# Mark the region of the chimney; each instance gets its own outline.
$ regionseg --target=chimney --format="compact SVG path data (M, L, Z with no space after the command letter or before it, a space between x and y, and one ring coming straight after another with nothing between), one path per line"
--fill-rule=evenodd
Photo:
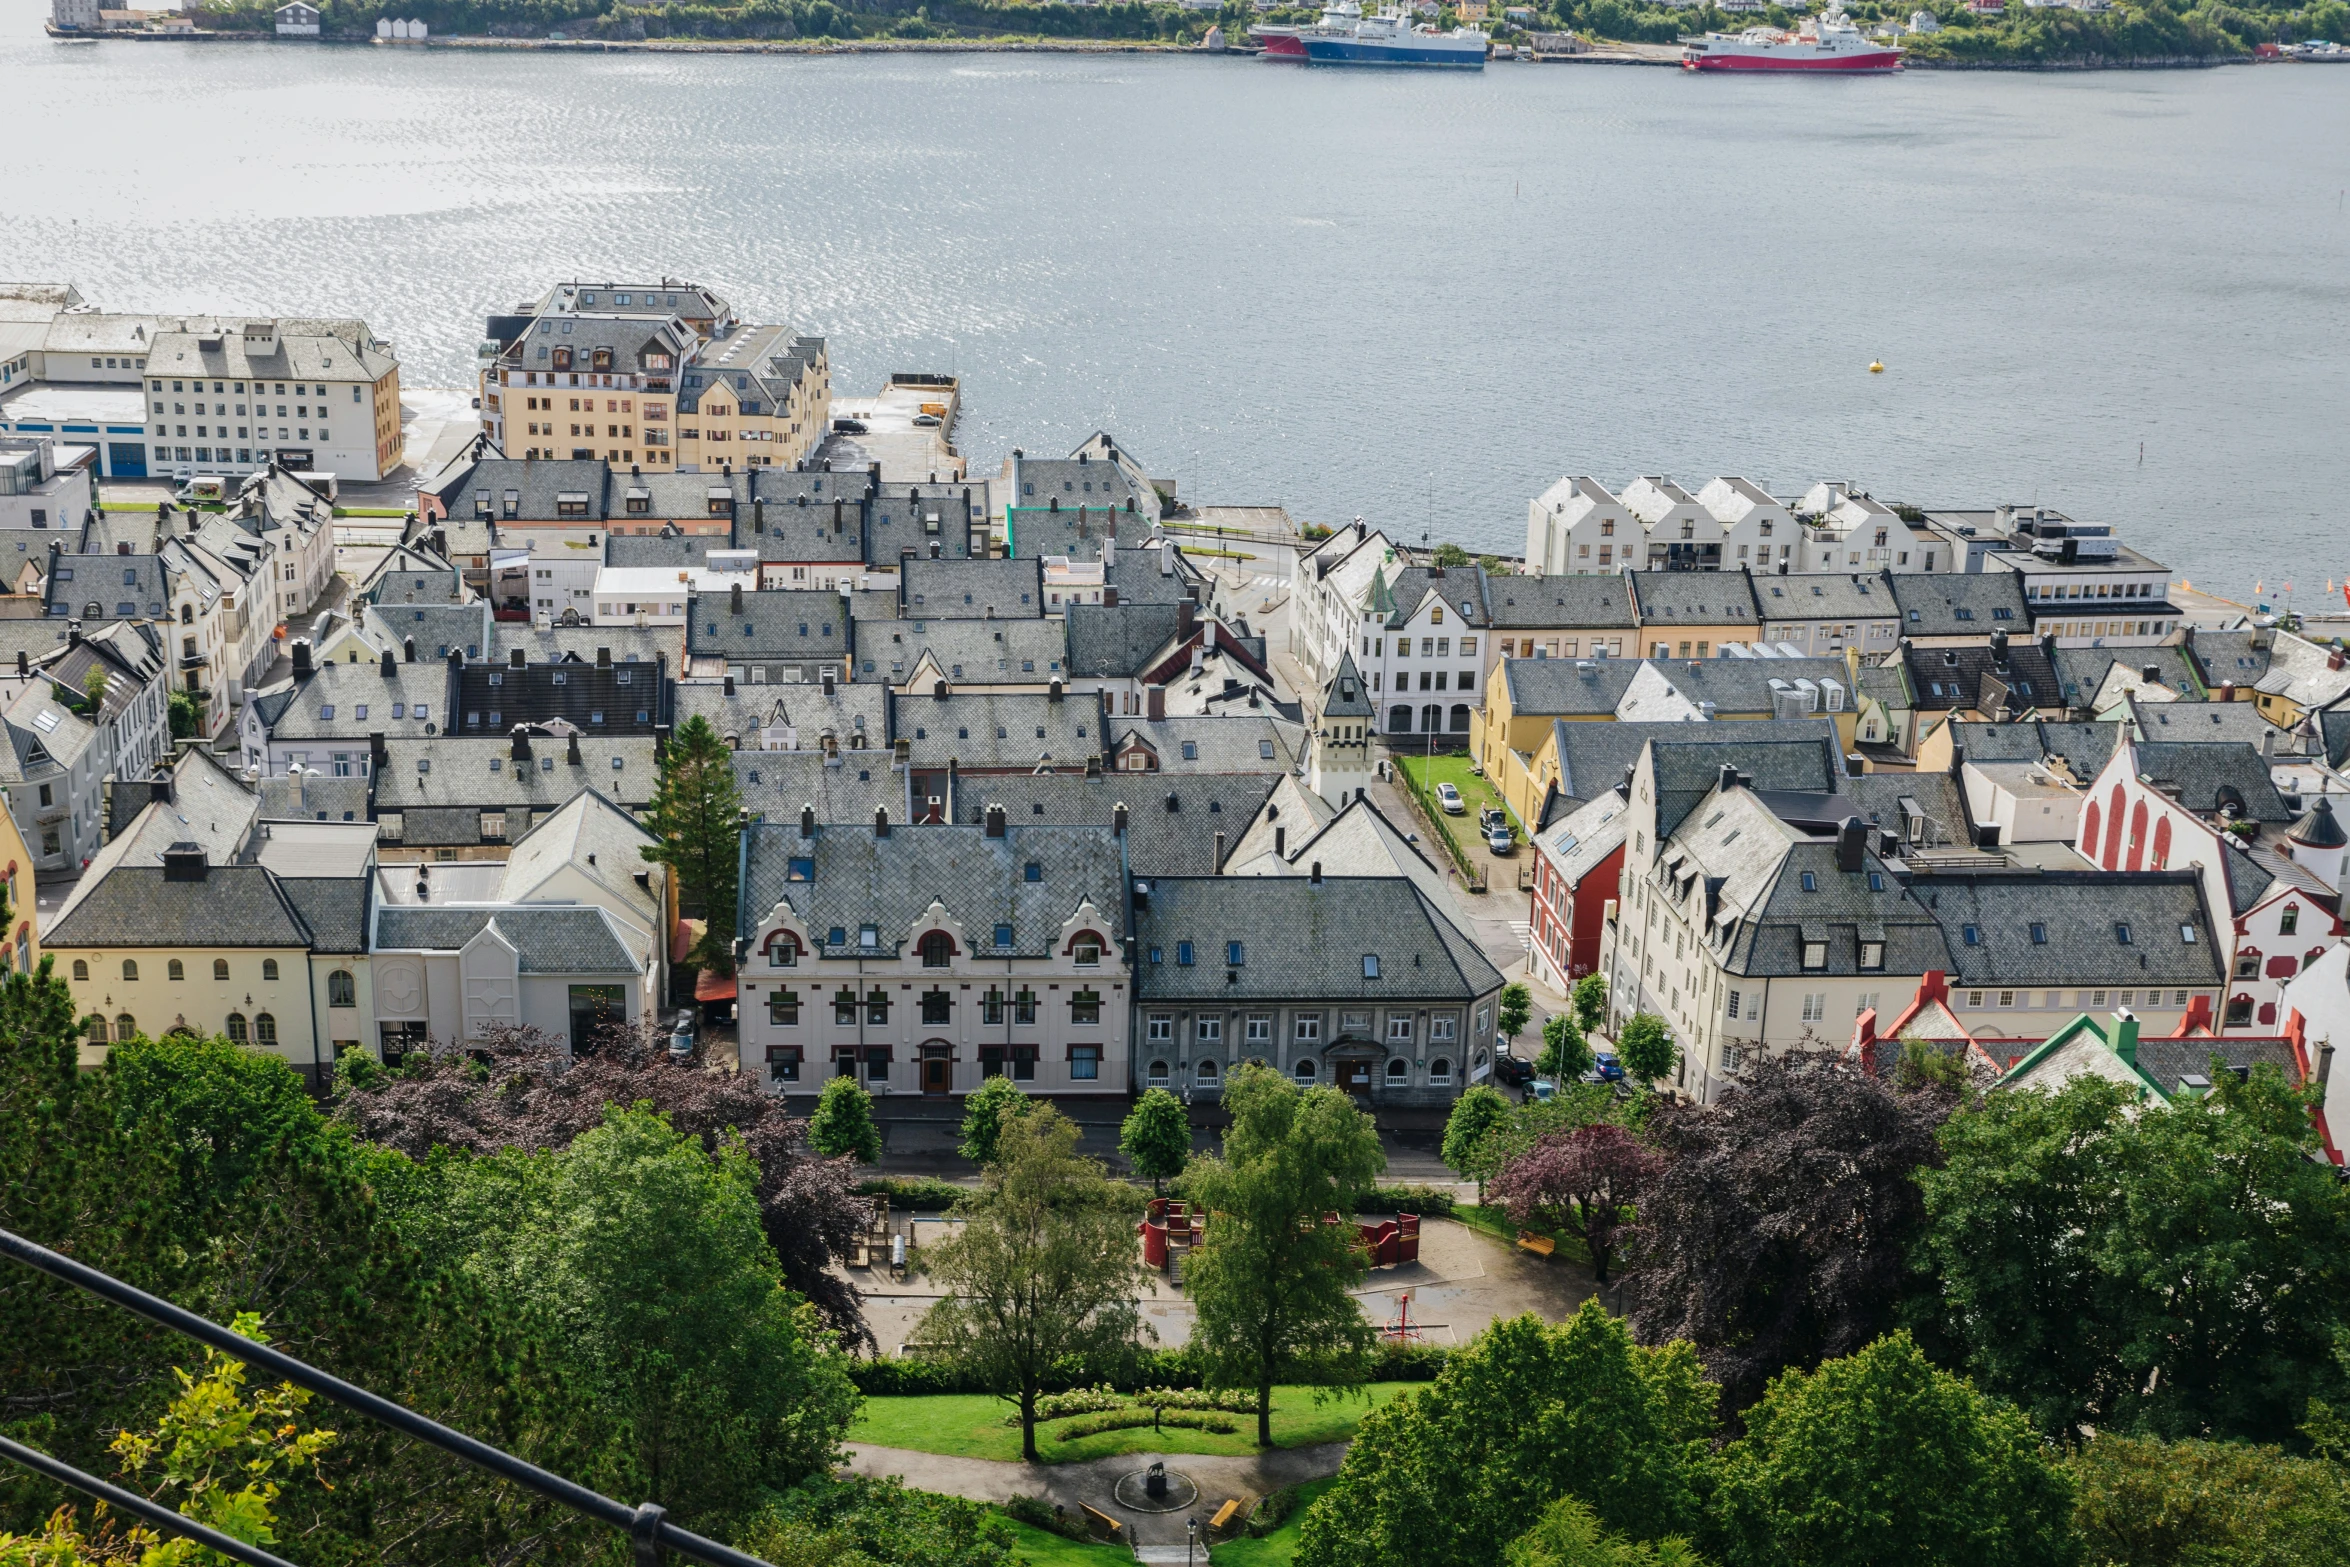
M1214 858L1212 864L1212 874L1221 875L1226 853L1226 834L1220 830L1214 834Z
M930 795L925 798L924 813L920 820L925 824L944 824L944 801L940 795Z
M162 858L165 882L201 882L207 879L208 861L204 849L193 842L183 841L171 844L164 852Z
M566 756L567 765L574 767L585 766L581 750L579 734L574 733L568 737Z
M524 668L526 663L526 652L524 648L518 646L511 649L509 662L511 668L518 669Z
M1738 782L1738 773L1734 764L1726 762L1720 765L1717 786L1719 792L1726 793L1736 789Z
M2041 651L2044 656L2052 660L2057 650L2057 638L2053 632L2043 634L2040 640Z
M654 728L655 756L656 764L665 758L670 735L670 726L666 724L656 724Z
M2134 1067L2137 1063L2139 1036L2139 1020L2123 1010L2116 1013L2111 1043L2115 1054L2126 1063Z
M1321 886L1323 878L1323 868L1321 860L1311 861L1309 876L1309 884L1315 886Z
M512 731L511 760L525 762L531 760L531 752L526 725L517 724Z
M2338 671L2343 668L2346 660L2344 650L2339 647L2335 647L2329 653L2326 666L2329 671Z
M151 802L169 806L173 801L174 786L171 774L167 772L159 772L151 780Z
M451 669L457 669L462 667L464 660L464 653L461 647L453 646L448 650L447 662Z
M1867 826L1856 816L1845 818L1838 827L1836 846L1836 863L1838 870L1845 872L1859 872L1864 866Z
M396 679L398 667L391 650L386 648L381 657L380 670L381 676L386 679Z
M890 824L886 806L876 806L874 814L874 831L877 839L888 838L890 831Z
M1114 805L1112 823L1114 835L1123 837L1127 830L1130 818L1128 807L1121 801Z
M740 617L744 611L742 585L738 582L730 584L729 597L729 614Z
M1195 605L1187 598L1178 602L1178 640L1187 639L1193 634L1195 627Z
M2140 673L2143 681L2149 684L2162 684L2160 665L2148 664L2141 667Z
M417 657L415 640L412 635L403 639L402 656L404 662L414 663ZM388 649L385 657L389 657Z
M1005 808L1000 804L990 804L985 810L985 835L990 838L1000 839L1006 836L1007 825Z
M764 517L765 503L763 499L756 499L753 506L754 526L754 534L764 534Z
M1048 700L1056 704L1064 699L1065 692L1063 682L1057 676L1048 684Z
M1146 716L1153 721L1165 720L1166 714L1166 694L1164 686L1153 685L1146 691Z
M1158 552L1158 562L1160 574L1164 576L1172 576L1174 567L1174 547L1171 541L1161 542Z
M1990 634L1989 641L1990 651L1996 666L2002 668L2006 667L2008 656L2008 634L2003 630L1994 629Z
M2315 1078L2316 1086L2322 1091L2328 1086L2336 1047L2328 1041L2319 1047L2318 1065Z
M376 731L369 734L369 745L372 768L379 777L388 762L387 732Z
M27 650L19 649L16 654L17 676L21 679L29 678L29 666ZM307 643L297 642L297 672L299 672L307 651Z
M298 681L307 681L314 673L311 644L308 639L296 638L291 645L294 678ZM19 676L24 675L24 654L19 653Z
M613 666L610 646L599 646L597 650L596 667L601 670L610 670Z
M1277 857L1286 858L1286 827L1277 826L1275 830L1275 841L1274 846Z

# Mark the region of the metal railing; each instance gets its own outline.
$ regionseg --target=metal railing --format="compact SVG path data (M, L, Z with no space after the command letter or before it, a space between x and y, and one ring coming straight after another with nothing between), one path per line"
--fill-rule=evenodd
M639 1567L657 1567L664 1549L715 1567L772 1567L768 1563L677 1526L653 1503L629 1506L563 1478L159 1298L5 1230L0 1230L0 1254L375 1420L629 1536ZM281 1559L217 1533L202 1524L14 1442L0 1441L0 1455L157 1525L172 1530L253 1567L292 1567Z

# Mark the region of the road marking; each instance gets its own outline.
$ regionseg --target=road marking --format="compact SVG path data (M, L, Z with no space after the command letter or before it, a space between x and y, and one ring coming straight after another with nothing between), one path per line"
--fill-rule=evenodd
M1508 927L1521 946L1529 952L1535 950L1530 921L1509 921Z

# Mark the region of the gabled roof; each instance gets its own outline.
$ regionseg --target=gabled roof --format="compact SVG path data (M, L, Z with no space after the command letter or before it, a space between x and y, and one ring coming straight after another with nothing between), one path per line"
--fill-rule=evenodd
M839 595L831 591L747 590L737 596L730 592L697 592L688 597L685 645L689 656L717 656L741 660L841 659L848 654L852 627Z
M1498 632L1514 628L1573 630L1631 630L1637 625L1631 591L1623 575L1501 576L1489 579L1486 600L1490 624Z
M1219 834L1223 842L1224 865L1229 868L1248 827L1282 777L1266 774L1209 774L1173 778L1119 774L1100 776L1008 774L958 778L951 807L953 820L964 825L983 825L988 805L1003 805L1010 824L1109 827L1120 803L1128 807L1126 853L1129 870L1136 876L1217 874ZM1308 823L1292 821L1293 835L1302 835Z
M1986 646L1905 646L1903 652L1917 708L1922 711L1982 710L1991 681L2005 688L2010 711L2066 707L2053 665L2039 645L2020 638L2010 641L2003 659Z
M2211 1036L2160 1038L2141 1036L2138 1018L2120 1014L2104 1017L2082 1012L2059 1028L2000 1078L1998 1088L2053 1088L2082 1071L2137 1085L2146 1096L2167 1103L2185 1093L2206 1092L2219 1071L2243 1073L2258 1065L2274 1065L2289 1082L2299 1082L2299 1063L2290 1040L2279 1037ZM2076 1071L2056 1075L2069 1049ZM2200 1086L2187 1083L2190 1075L2206 1079ZM2082 1059L2080 1046L2088 1046L2095 1053Z
M1067 634L1063 620L1034 618L995 620L903 620L858 622L853 629L858 677L900 685L919 676L926 656L937 678L974 685L1040 685L1066 678Z
M529 902L554 875L569 868L600 883L650 923L656 922L663 909L662 895L651 887L639 887L634 878L643 871L656 886L667 874L666 868L645 860L639 850L658 841L625 811L590 786L534 825L510 850L497 895L501 902Z
M168 880L163 867L132 863L116 865L63 912L42 938L49 948L186 947L192 944L216 947L307 948L312 944L312 932L275 875L260 865L212 864L200 880Z
M2186 869L2166 871L2099 871L1913 876L1909 890L1935 912L1947 937L1952 983L1976 985L2054 985L2137 981L2153 985L2210 986L2224 981L2226 955L2204 904L2200 873Z
M1558 753L1560 795L1571 801L1593 799L1620 786L1651 740L1674 747L1676 754L1707 755L1755 774L1760 788L1826 790L1841 776L1841 764L1829 765L1838 752L1834 724L1824 718L1781 720L1722 720L1700 726L1679 722L1555 723L1552 742ZM1700 768L1699 792L1715 783L1716 773ZM1756 752L1760 773L1748 762L1748 752ZM1678 779L1682 763L1669 763Z
M904 562L899 571L901 610L894 612L908 618L948 619L1033 618L1045 613L1041 560L1034 558L1003 558L980 560L915 559Z
M1905 636L1984 637L1994 630L2007 630L2020 641L2028 634L2030 623L2021 575L2007 570L1978 573L1899 573L1890 578L1893 597L1901 612L1901 631Z
M2269 763L2254 746L2241 741L2164 742L2141 742L2135 747L2138 773L2195 813L2208 815L2226 807L2259 823L2287 824L2295 817L2275 788Z
M1756 585L1746 572L1636 571L1627 575L1640 627L1645 631L1677 625L1729 625L1750 627L1759 633L1762 612L1756 597Z
M1342 651L1340 664L1322 693L1321 716L1325 719L1373 719L1377 709L1354 662L1351 650Z
M594 905L501 905L490 907L385 904L377 908L374 949L378 951L458 951L494 923L498 934L516 949L521 974L601 976L642 974L650 959L650 949L631 932L616 924L605 909Z
M1387 1000L1470 1002L1499 988L1503 976L1408 877L1305 877L1287 876L1158 877L1136 915L1137 1001L1296 1000L1376 1003ZM1365 977L1365 956L1378 957L1378 977ZM1228 965L1228 944L1239 943L1242 962ZM1195 962L1181 964L1180 947L1189 943Z
M1099 678L1140 678L1177 638L1183 618L1180 606L1174 603L1134 605L1123 602L1113 606L1074 604L1067 609L1064 623L1069 674Z
M1790 620L1898 620L1901 611L1892 593L1889 571L1867 574L1817 573L1759 578L1752 585L1764 621L1772 623Z

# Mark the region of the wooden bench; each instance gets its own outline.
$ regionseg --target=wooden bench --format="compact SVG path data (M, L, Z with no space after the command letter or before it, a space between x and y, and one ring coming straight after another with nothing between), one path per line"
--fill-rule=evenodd
M1237 1497L1225 1501L1212 1517L1208 1526L1211 1534L1227 1529L1239 1515L1241 1504Z
M1554 1254L1556 1244L1555 1239L1529 1231L1520 1230L1516 1237L1516 1246L1520 1249L1525 1250L1546 1258Z
M1119 1520L1087 1504L1079 1503L1079 1512L1096 1538L1111 1543L1117 1543L1125 1537L1124 1527Z

